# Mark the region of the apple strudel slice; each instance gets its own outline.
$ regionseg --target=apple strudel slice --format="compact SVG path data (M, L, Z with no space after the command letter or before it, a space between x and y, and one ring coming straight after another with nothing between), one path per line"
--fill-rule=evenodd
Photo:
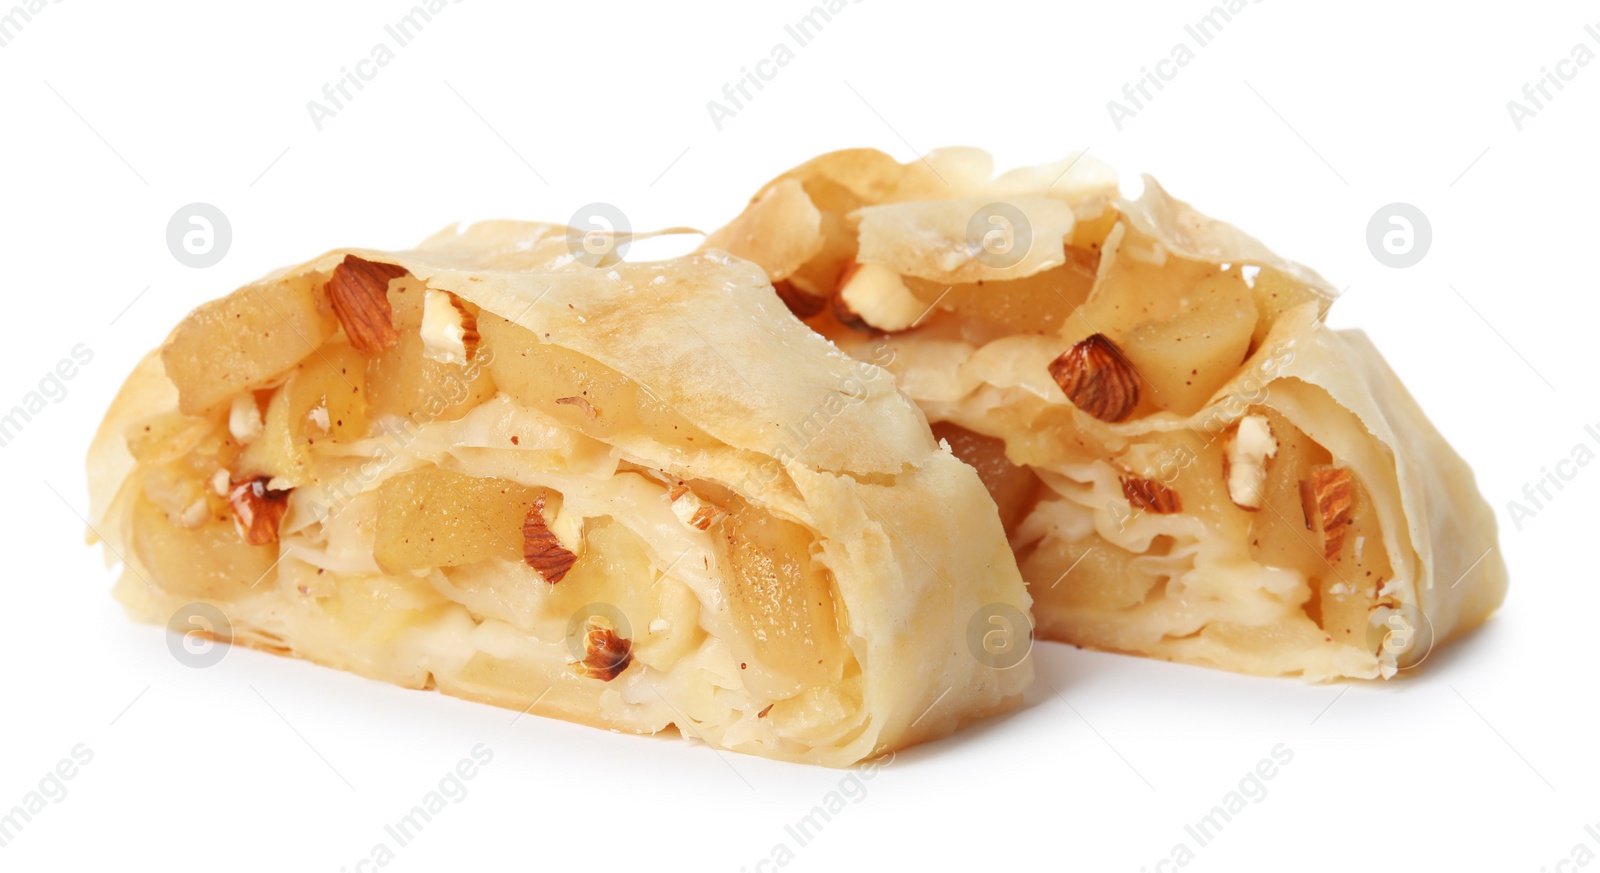
M114 592L135 618L164 623L204 605L222 613L218 637L395 683L616 730L648 734L674 727L717 748L839 767L935 736L1015 703L1031 677L1026 627L1010 627L1013 657L966 645L973 622L1026 614L1029 599L981 479L933 439L924 418L879 367L850 358L792 319L756 266L719 254L588 267L573 258L564 227L499 222L448 230L411 251L337 250L196 308L133 373L108 413L89 454L93 527L126 568Z
M1123 199L1111 169L1087 156L995 176L987 154L952 148L903 164L871 149L830 153L787 172L760 190L743 213L705 243L759 262L795 315L857 356L887 344L897 381L934 422L934 432L978 470L993 495L1033 598L1038 631L1043 638L1256 674L1386 678L1425 659L1432 645L1483 621L1503 600L1506 582L1492 515L1464 462L1441 437L1363 333L1331 330L1322 322L1336 292L1316 273L1275 256L1256 240L1175 200L1149 178L1138 200Z

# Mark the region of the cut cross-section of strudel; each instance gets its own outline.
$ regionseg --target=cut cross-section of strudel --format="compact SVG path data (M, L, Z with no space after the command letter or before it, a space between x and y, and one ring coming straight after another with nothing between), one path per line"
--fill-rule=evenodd
M1016 702L1031 676L1025 624L995 646L969 647L970 629L1027 613L1029 599L981 479L933 438L925 419L881 368L846 356L792 318L755 265L717 253L592 268L574 261L564 227L497 222L444 232L412 251L337 250L195 309L130 378L103 423L89 456L93 527L126 567L115 593L135 617L163 623L198 601L226 617L219 637L396 683L627 732L678 731L723 749L838 767L938 735Z
M890 369L954 451L977 469L994 496L1031 593L1041 637L1258 674L1298 674L1310 679L1389 676L1423 661L1434 644L1481 622L1503 599L1506 581L1491 513L1476 489L1471 471L1440 436L1363 333L1331 330L1322 321L1336 294L1321 276L1282 259L1233 227L1203 216L1147 179L1139 200L1122 199L1110 168L1087 156L993 176L990 158L977 150L953 148L904 164L871 149L830 153L786 173L760 190L747 209L706 243L760 263L793 313L853 355L892 349Z

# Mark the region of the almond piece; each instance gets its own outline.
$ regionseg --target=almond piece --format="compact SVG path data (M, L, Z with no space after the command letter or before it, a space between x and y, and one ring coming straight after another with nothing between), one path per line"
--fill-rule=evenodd
M241 446L248 444L261 436L264 430L264 419L253 391L244 391L234 396L231 402L228 420L229 432Z
M536 498L525 519L523 527L525 561L551 584L558 583L576 563L576 555L565 547L548 526L543 515L546 497L542 494Z
M424 356L438 362L465 365L473 358L480 339L476 329L476 318L468 312L463 303L452 293L429 288L425 290L423 312L420 327Z
M585 416L591 420L598 418L600 414L599 410L585 398L581 396L569 396L555 399L555 403L573 406L582 412Z
M1276 454L1278 446L1266 417L1259 415L1247 415L1240 419L1228 439L1223 457L1224 475L1231 500L1239 507L1251 511L1260 510L1267 473L1265 462Z
M462 342L466 352L467 362L472 362L481 343L481 336L478 330L477 319L476 315L468 309L465 303L459 298L452 294L451 301L460 314L462 330Z
M672 511L683 523L702 531L708 530L711 525L719 521L727 514L725 510L702 498L683 483L679 482L668 493Z
M829 302L826 297L817 296L802 290L794 285L790 280L784 279L773 283L774 290L779 298L796 317L805 320L817 315L827 307Z
M1348 468L1327 466L1313 468L1309 477L1301 481L1302 502L1308 529L1312 530L1322 541L1324 559L1330 563L1338 560L1341 555L1346 530L1350 522L1354 491L1351 473Z
M703 531L707 530L718 517L718 511L709 505L702 505L692 515L688 522L691 526Z
M241 538L252 545L264 545L277 542L279 537L279 525L287 510L288 498L292 490L273 490L268 488L269 477L260 476L246 480L233 481L228 493L228 500L234 518L235 526Z
M353 346L363 354L374 355L396 343L399 335L392 323L392 310L386 295L390 280L406 275L408 271L399 266L368 261L348 254L335 269L326 291L334 312Z
M595 618L590 618L585 635L585 658L574 664L580 674L586 677L609 682L625 671L631 663L631 641L619 637L613 629Z
M884 265L856 263L841 273L838 289L831 300L835 318L848 327L867 332L897 333L913 327L931 308L911 293L898 273Z
M1096 333L1078 342L1052 362L1048 368L1051 376L1073 404L1086 413L1100 420L1114 423L1127 419L1139 402L1138 374L1118 346L1103 334Z
M1119 477L1124 495L1131 505L1137 508L1159 514L1172 514L1181 512L1181 500L1179 494L1158 481L1128 475Z

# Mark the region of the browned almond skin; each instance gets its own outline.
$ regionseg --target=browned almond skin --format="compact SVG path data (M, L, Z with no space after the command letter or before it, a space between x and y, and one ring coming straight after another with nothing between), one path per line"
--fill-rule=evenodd
M576 555L561 545L557 538L549 529L543 517L545 499L543 495L536 498L526 517L523 528L524 544L524 555L526 563L535 569L551 584L558 583L575 564Z
M585 636L586 656L581 663L581 672L587 677L609 682L625 671L631 663L631 641L619 637L612 629L591 624Z
M711 506L707 505L698 508L690 520L690 525L702 531L707 530L715 517L716 512Z
M1178 494L1160 482L1131 476L1122 476L1120 480L1125 497L1134 507L1159 514L1172 514L1181 512L1181 500Z
M364 355L375 355L396 343L399 335L392 323L392 310L387 298L387 288L391 280L406 275L407 271L399 266L368 261L348 254L335 270L325 289L334 312L353 346Z
M1120 349L1106 336L1096 333L1075 344L1049 365L1049 373L1072 403L1086 413L1098 419L1113 423L1127 420L1139 402L1138 375Z
M880 332L860 317L860 315L850 308L840 293L835 293L830 302L831 309L836 319L843 325L851 329L867 333Z
M481 342L481 337L478 331L476 315L469 311L455 295L451 293L451 301L461 315L463 334L462 340L468 362L475 358L477 350Z
M1341 556L1345 532L1350 520L1353 503L1353 490L1351 473L1348 468L1327 466L1314 468L1309 478L1301 482L1303 506L1308 528L1321 534L1323 541L1323 556L1330 564Z
M787 280L780 280L772 285L779 298L794 315L803 320L809 319L822 312L829 302L827 298L815 296L800 290Z
M827 302L834 316L843 326L869 334L878 330L868 323L845 302L842 292L861 265L857 262L853 262L839 274L834 292Z
M273 491L266 488L269 477L262 476L250 479L231 482L228 499L237 527L246 542L252 545L267 545L278 541L280 523L287 510L287 503L290 491Z
M592 420L596 419L599 415L599 410L590 403L585 397L575 396L562 397L555 400L556 404L570 405L580 410L588 418Z

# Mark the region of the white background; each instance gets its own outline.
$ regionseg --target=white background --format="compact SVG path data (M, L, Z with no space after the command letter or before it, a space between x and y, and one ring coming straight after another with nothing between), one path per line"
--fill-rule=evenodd
M848 5L719 132L705 104L768 53L811 4L530 4L469 0L448 8L318 132L305 104L377 44L408 3L64 2L44 7L0 52L0 261L5 279L0 409L9 409L79 342L94 352L68 390L0 451L4 581L0 583L0 813L19 801L80 742L94 758L0 853L0 870L185 868L348 870L477 743L495 758L387 869L760 869L780 841L796 851L786 869L1154 869L1182 841L1196 852L1186 869L1557 869L1600 819L1594 715L1600 463L1585 467L1517 531L1506 505L1598 429L1594 240L1600 62L1586 67L1518 132L1505 103L1600 28L1592 4L1297 4L1276 0L1249 5L1119 132L1105 104L1179 43L1209 2ZM1473 464L1498 517L1513 584L1507 606L1486 625L1397 682L1346 687L1257 679L1039 644L1037 684L1022 710L897 757L807 846L785 833L848 774L716 753L684 741L621 736L377 684L296 661L236 650L210 670L180 666L159 628L130 625L107 594L114 576L82 542L83 450L122 377L190 308L274 268L343 244L401 248L456 219L507 217L564 221L591 200L617 204L637 227L720 224L770 175L826 149L870 144L904 158L951 143L988 147L1001 167L1057 159L1082 146L1118 167L1135 191L1140 172L1349 288L1330 320L1368 330L1438 425ZM1365 245L1368 218L1394 200L1415 204L1432 220L1433 249L1411 269L1381 267ZM232 220L233 248L211 269L182 267L165 246L168 218L195 200L215 204ZM1253 803L1204 848L1184 833L1280 743L1294 755Z

